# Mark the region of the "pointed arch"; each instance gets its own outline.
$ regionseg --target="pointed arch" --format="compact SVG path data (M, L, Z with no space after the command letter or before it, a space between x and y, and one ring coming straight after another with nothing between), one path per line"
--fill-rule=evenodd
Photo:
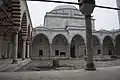
M92 35L93 39L93 45L94 55L101 54L100 46L101 44L99 39L96 35Z
M69 53L68 49L69 50L68 44L69 46L67 38L63 35L61 34L59 34L55 36L52 41L52 52L53 50L52 54L53 52L52 56L57 56L61 57L62 56L66 57L70 54Z
M33 59L34 58L43 58L41 57L45 58L49 58L48 57L50 54L50 45L48 37L44 34L40 33L41 34L36 35L33 40L32 43L32 55L31 53Z
M103 40L103 54L106 55L113 55L114 49L114 47L112 39L110 36L105 36Z
M78 43L85 45L85 41L83 37L84 36L79 35L81 34L77 34L73 36L71 42L72 45L73 41L77 40L82 41Z
M86 53L85 48L85 43L84 39L81 35L77 34L75 35L74 35L71 41L70 52L71 57L73 58L77 57L81 57L81 56L85 55L85 51Z
M58 34L53 38L52 43L53 45L55 41L56 43L56 40L60 40L60 38L62 38L64 43L67 44L68 44L68 41L66 37L62 34Z
M96 35L92 35L93 37L93 45L100 45L101 44L99 39Z

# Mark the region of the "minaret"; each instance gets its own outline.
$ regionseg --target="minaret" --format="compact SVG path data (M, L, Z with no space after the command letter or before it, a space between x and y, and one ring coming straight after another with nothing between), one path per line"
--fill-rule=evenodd
M116 0L117 6L119 9L120 7L120 0ZM120 26L120 10L118 10L118 13L119 25ZM120 28L120 27L119 27L119 28Z

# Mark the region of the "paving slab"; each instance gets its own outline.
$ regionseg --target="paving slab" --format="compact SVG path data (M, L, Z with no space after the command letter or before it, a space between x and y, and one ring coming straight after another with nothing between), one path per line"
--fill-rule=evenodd
M55 71L57 70L49 71L34 71L30 72L32 71L26 72L1 72L0 75L0 80L120 80L120 66L116 66L118 67L109 67L97 68L97 70L95 71L87 71L83 69L79 70L65 70Z

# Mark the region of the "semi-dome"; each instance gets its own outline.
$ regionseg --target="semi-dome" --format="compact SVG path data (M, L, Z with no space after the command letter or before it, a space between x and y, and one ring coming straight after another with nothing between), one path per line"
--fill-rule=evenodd
M71 5L58 5L60 6L56 6L53 10L64 9L74 9L78 10L75 6Z

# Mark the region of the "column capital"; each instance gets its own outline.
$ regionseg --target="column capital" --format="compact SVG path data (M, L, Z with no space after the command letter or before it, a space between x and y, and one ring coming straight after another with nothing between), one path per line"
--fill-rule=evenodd
M14 31L14 33L18 33L21 29L20 24L13 24L13 27L12 27Z
M29 45L31 44L31 41L29 40L26 41L28 46Z
M22 36L23 41L27 40L27 36Z

